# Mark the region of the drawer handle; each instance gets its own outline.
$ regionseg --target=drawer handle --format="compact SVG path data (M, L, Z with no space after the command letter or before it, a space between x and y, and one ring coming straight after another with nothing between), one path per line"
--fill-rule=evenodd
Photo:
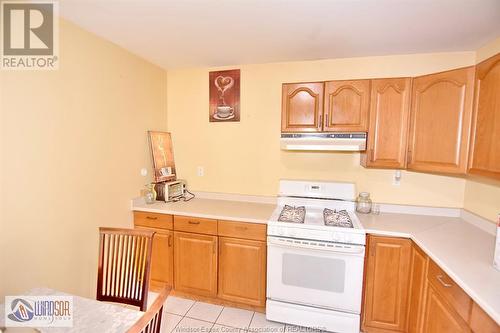
M247 227L243 226L236 226L236 229L243 230L247 230Z
M172 237L170 234L168 237L168 247L171 247L172 245Z
M146 215L146 219L155 220L157 220L157 217L147 216Z
M454 285L445 282L442 275L437 275L436 277L439 282L446 288L450 288Z
M195 225L199 225L201 223L198 221L188 221L189 224Z

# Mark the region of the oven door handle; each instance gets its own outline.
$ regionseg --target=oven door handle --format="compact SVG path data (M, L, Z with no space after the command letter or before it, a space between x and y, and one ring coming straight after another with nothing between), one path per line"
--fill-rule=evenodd
M269 235L267 240L268 246L276 246L284 248L295 249L305 249L331 253L340 253L345 255L364 256L365 252L365 247L361 245L353 245L339 244L335 245L331 243L325 242L311 242L307 241L273 237ZM325 244L323 246L317 244ZM333 246L328 246L329 243Z

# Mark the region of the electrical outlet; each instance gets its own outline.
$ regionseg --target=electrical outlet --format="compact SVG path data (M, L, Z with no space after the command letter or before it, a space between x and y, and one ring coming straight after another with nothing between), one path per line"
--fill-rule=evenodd
M392 185L395 186L400 186L401 182L401 170L395 170L393 177Z
M198 166L197 169L197 176L199 177L203 177L204 175L204 167L202 166Z
M146 175L147 177L148 172L146 168L142 168L140 171L141 176L145 177Z

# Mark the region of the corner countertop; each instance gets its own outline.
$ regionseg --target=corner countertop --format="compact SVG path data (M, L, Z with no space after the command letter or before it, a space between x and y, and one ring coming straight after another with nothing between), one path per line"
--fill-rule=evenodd
M194 198L190 201L168 202L170 203L158 202L151 204L147 204L142 200L134 200L132 204L132 210L139 211L177 215L224 220L266 224L276 206L275 204L252 202L198 198Z
M357 214L367 233L379 235L410 238L435 262L486 312L500 325L500 272L493 267L493 258L495 242L495 236L459 217L426 216L418 215L383 213L379 215L365 215Z
M368 234L374 234L386 236L410 238L433 260L486 312L500 325L500 272L492 267L495 239L494 233L484 230L494 230L493 224L485 221L487 228L480 228L464 218L458 217L439 216L393 213L382 213L378 215L366 215L358 214L358 218ZM245 201L210 199L198 197L186 202L145 204L143 200L137 199L132 201L132 210L157 213L256 223L267 223L275 208L276 204Z

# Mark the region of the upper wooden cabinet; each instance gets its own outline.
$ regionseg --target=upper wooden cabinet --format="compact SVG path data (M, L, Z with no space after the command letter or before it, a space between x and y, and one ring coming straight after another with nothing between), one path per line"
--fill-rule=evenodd
M371 85L371 90L369 120L367 150L361 154L361 164L366 167L403 169L406 165L406 153L411 91L411 78L391 78L389 79L382 79L372 80Z
M406 322L408 301L408 288L410 268L411 242L409 239L375 236L370 235L368 239L368 251L366 259L364 312L362 328L364 332L380 332L383 330L402 332L406 330Z
M352 80L350 81L330 81L325 83L324 121L323 130L328 131L367 132L368 127L368 113L370 101L370 80Z
M497 179L500 179L500 73L500 54L495 56L477 65L476 71L475 100L473 119L473 131L471 143L471 150L469 168L469 173Z
M282 132L317 132L322 130L323 104L324 83L320 82L314 83L283 84L282 91L282 117L281 128Z
M407 166L410 170L457 174L465 174L466 172L471 120L474 84L474 66L450 71L418 77L413 80L411 116Z

